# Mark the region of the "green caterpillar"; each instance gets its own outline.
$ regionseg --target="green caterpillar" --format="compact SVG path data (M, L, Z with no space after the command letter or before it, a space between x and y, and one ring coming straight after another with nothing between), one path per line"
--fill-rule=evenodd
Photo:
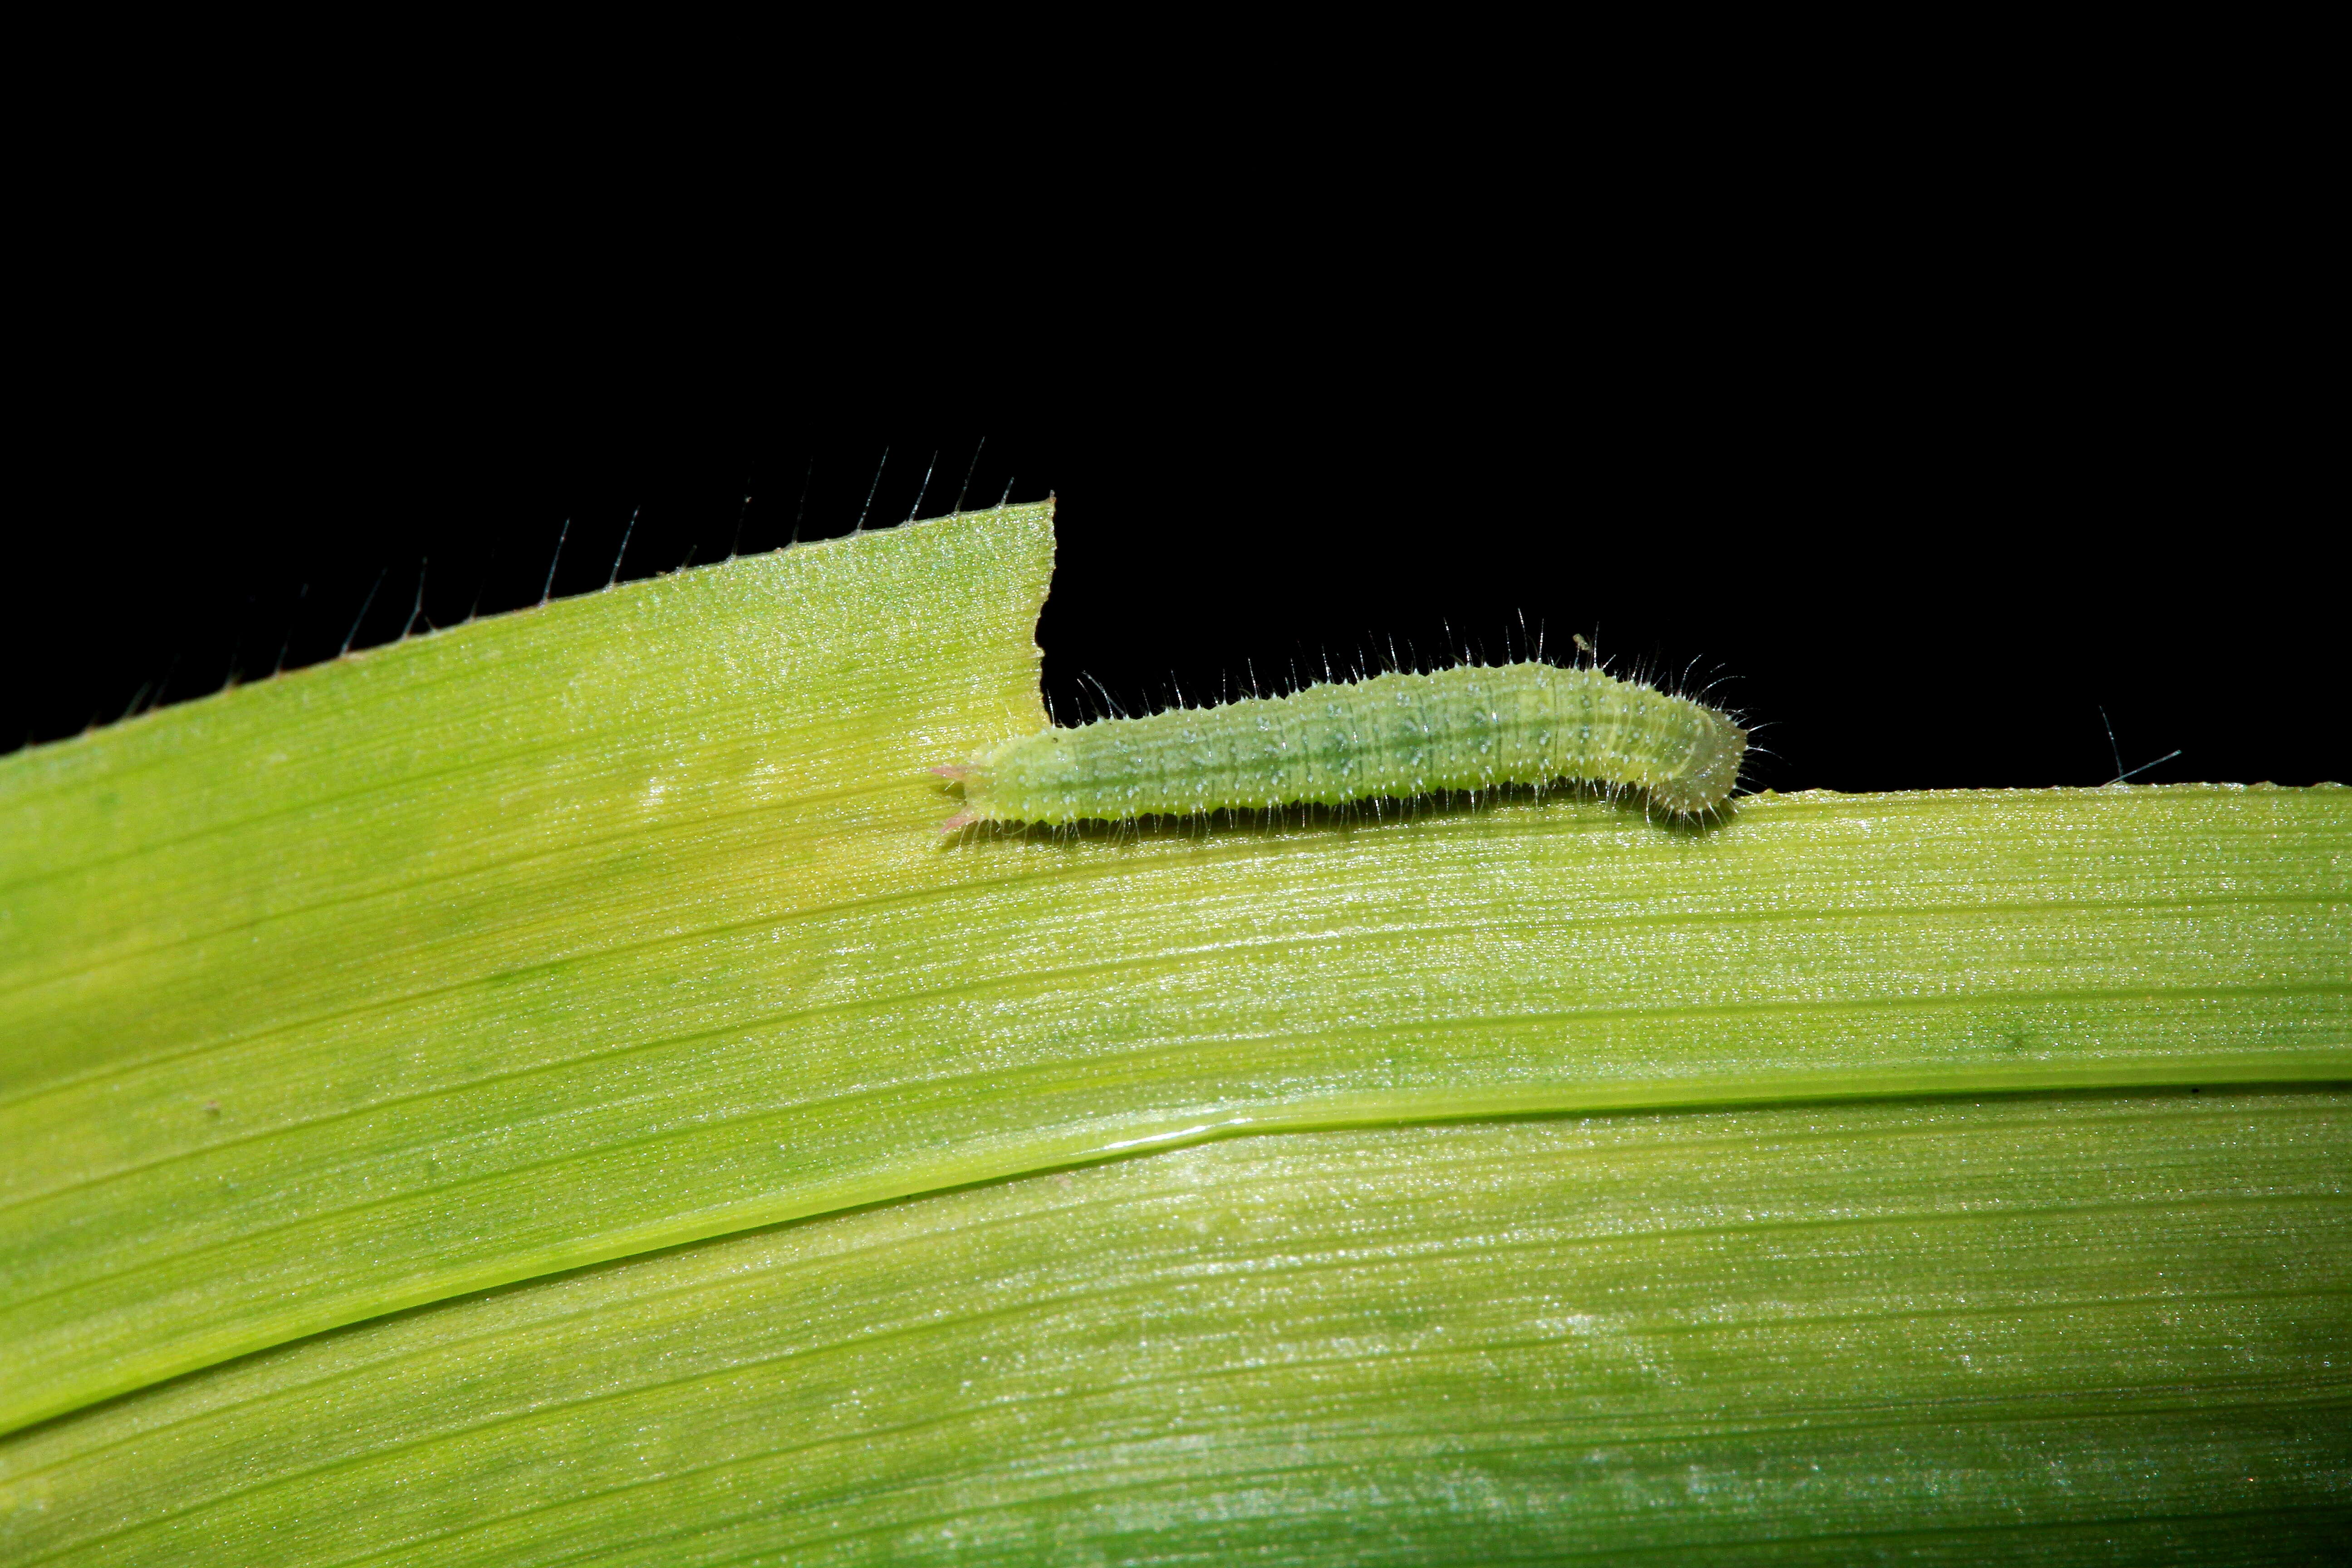
M1665 812L1690 816L1721 805L1737 781L1748 734L1718 710L1595 670L1523 661L1316 684L1288 695L1054 728L1006 742L964 765L933 770L962 783L966 807L943 826L949 832L977 821L1057 825L1312 803L1327 805L1570 779L1639 789Z

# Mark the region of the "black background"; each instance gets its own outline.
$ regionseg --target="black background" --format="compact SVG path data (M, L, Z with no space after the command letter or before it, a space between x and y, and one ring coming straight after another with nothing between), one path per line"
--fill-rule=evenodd
M2130 769L2144 782L2343 780L2341 496L2323 321L2324 213L2263 148L2153 120L2036 129L2003 145L1925 131L1881 142L1846 127L1698 142L1598 179L1525 162L1485 185L1423 160L1233 189L1153 186L1150 221L1101 187L1057 186L981 241L830 252L784 219L672 231L652 208L548 239L542 215L414 195L401 225L321 199L290 258L248 231L217 254L101 244L60 266L29 330L16 480L0 527L0 746L43 742L428 627L522 605L626 579L971 504L1060 498L1060 567L1042 629L1049 698L1066 721L1100 711L1092 681L1131 711L1370 663L1510 658L1582 632L1617 669L1698 691L1761 725L1751 788L2095 785ZM187 223L215 236L254 216L203 207Z

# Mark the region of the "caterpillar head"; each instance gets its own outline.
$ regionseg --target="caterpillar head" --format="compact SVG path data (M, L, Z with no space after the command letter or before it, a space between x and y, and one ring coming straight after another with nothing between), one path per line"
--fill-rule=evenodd
M1696 738L1688 759L1672 778L1652 785L1648 792L1653 801L1666 810L1688 816L1720 805L1737 784L1749 733L1731 722L1726 716L1711 712Z

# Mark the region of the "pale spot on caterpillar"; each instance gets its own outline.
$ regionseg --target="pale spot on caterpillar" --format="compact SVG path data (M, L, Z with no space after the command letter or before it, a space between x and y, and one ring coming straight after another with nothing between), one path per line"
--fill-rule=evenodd
M1642 791L1654 806L1680 817L1718 807L1737 783L1748 735L1725 713L1597 670L1524 662L1319 683L1287 695L1048 729L1005 742L965 764L932 770L962 784L966 808L942 826L949 832L976 822L1063 825L1419 796L1570 780Z

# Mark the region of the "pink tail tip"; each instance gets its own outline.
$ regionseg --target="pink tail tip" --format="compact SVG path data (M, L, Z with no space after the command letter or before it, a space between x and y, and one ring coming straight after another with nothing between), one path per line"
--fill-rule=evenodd
M976 812L967 810L958 814L940 825L940 831L943 836L953 834L979 819Z
M928 771L938 775L957 781L961 781L969 777L974 770L968 764L949 764L931 767Z

